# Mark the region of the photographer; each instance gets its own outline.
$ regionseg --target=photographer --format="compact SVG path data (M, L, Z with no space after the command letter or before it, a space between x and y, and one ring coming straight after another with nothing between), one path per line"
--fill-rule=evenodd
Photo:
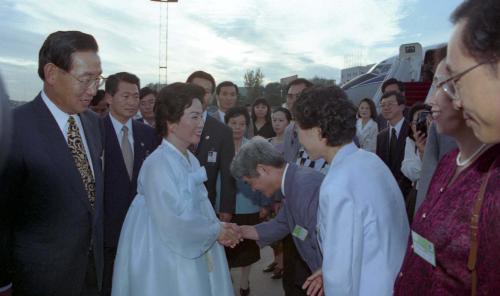
M413 213L415 206L417 184L420 177L423 155L427 138L427 131L430 115L430 110L428 106L417 102L410 110L409 115L411 119L410 130L406 141L404 158L401 165L401 171L412 183L412 188L409 194L405 197L408 216L411 224L411 217L413 217Z

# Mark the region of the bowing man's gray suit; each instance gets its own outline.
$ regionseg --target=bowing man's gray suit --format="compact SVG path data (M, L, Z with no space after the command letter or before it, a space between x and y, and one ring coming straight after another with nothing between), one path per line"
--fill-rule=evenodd
M299 253L310 269L313 272L320 268L322 263L322 257L316 236L317 215L319 191L324 175L310 168L300 167L294 164L288 164L284 177L284 202L283 207L275 218L269 221L258 224L255 227L259 236L258 244L262 247L282 239L287 235L291 233L297 225L307 230L307 235L303 241L293 235L293 239Z

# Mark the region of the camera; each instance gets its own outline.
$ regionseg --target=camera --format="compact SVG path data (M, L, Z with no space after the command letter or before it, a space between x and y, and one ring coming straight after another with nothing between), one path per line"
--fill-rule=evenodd
M416 125L416 130L426 137L427 137L427 131L428 127L427 123L427 119L430 114L430 112L428 111L424 111L419 113L417 118Z

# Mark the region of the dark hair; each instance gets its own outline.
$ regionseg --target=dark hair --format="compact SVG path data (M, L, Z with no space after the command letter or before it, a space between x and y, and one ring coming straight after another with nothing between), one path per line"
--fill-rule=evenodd
M390 78L390 79L385 80L382 85L381 88L382 93L386 93L385 92L386 87L393 84L397 84L400 92L404 92L405 91L405 87L404 83L394 78Z
M211 82L212 86L212 92L215 90L216 86L215 80L212 75L206 72L200 70L194 72L190 75L189 76L186 81L188 83L192 83L195 78L205 79Z
M369 105L371 118L374 120L376 120L377 116L377 113L375 103L369 98L363 98L359 103L358 107L358 111L357 115L359 116L359 107L361 104L361 103L365 102Z
M96 106L103 100L105 95L105 91L103 90L98 90L94 96L91 101L90 106Z
M391 91L383 93L382 97L381 97L380 101L381 103L383 99L388 98L392 96L395 96L397 101L398 105L404 105L406 102L405 98L400 92L394 91Z
M239 90L237 85L230 81L224 81L217 85L216 90L216 94L219 95L222 87L229 87L231 86L235 88L237 96L238 94L239 96Z
M313 86L314 84L308 80L304 78L298 78L290 82L287 86L287 91L288 93L288 89L293 85L296 85L305 84L306 88Z
M270 105L266 99L264 98L259 98L255 100L252 105L252 110L251 117L254 122L256 121L255 106L262 104L266 106L267 106L267 113L265 117L266 122L271 122L271 114L272 110Z
M187 83L178 82L168 85L161 89L154 107L155 119L155 126L157 133L164 137L168 134L168 126L167 122L175 123L179 122L184 113L184 110L190 107L194 99L198 99L201 103L205 92L203 88L197 85Z
M119 72L109 76L106 80L105 87L105 92L111 95L112 96L114 96L118 90L118 86L120 82L124 82L133 84L137 85L138 89L140 89L140 82L139 78L135 75L127 72Z
M319 127L322 132L322 137L326 138L328 145L333 147L342 145L353 141L356 131L356 117L357 109L348 99L346 94L342 89L337 86L332 86L328 87L313 87L303 91L293 106L293 114L298 125L303 129L309 129L315 127Z
M462 42L469 54L475 59L480 62L491 60L497 60L500 56L500 1L496 0L465 0L462 4L457 7L451 16L452 23L455 24L463 19L467 20L462 35Z
M139 92L139 97L141 101L145 96L152 94L153 94L155 98L159 95L158 94L157 91L149 87L142 87Z
M250 123L250 117L245 107L233 107L226 112L224 118L226 124L228 123L230 119L236 117L240 116L244 116L247 127Z
M93 36L79 31L56 31L58 32L51 33L44 42L39 51L38 72L39 77L43 80L45 80L44 71L45 64L52 63L61 69L68 72L71 70L72 62L72 54L76 52L89 51L98 52L98 46L96 41Z
M420 102L416 102L410 109L409 114L408 112L408 117L411 122L413 121L413 118L416 113L422 110L429 111L430 111L431 107L428 105L424 104ZM410 128L409 130L408 137L415 141L413 130Z
M290 122L292 119L292 117L291 112L287 109L283 107L280 107L276 109L272 112L273 114L277 112L283 112L285 115L286 119Z

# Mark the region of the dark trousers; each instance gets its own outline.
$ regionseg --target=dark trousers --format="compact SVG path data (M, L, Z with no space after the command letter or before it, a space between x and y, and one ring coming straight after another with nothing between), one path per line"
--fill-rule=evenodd
M99 295L98 288L97 276L95 263L95 259L92 251L89 251L88 261L85 279L84 288L83 286L82 296L97 296Z
M283 239L283 252L284 270L283 274L282 283L286 296L306 296L306 292L302 289L302 285L311 274L311 272L306 263L302 259L295 246L292 236L289 235Z
M109 296L111 295L113 274L114 264L117 249L113 248L105 247L104 250L104 259L103 282L103 286L101 295L104 296Z

